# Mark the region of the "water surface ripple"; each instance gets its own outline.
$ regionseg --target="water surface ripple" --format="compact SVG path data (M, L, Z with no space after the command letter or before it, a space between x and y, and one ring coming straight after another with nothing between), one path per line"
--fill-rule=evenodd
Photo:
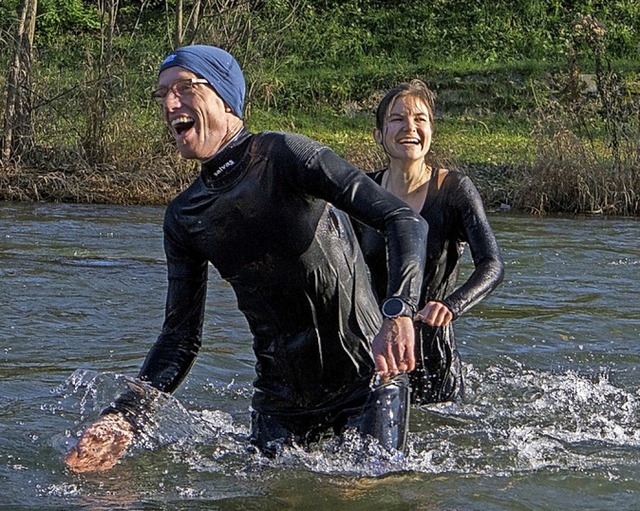
M211 272L203 348L194 368L174 397L137 386L156 406L131 454L106 475L74 475L67 472L60 460L83 426L131 382L162 323L166 279L161 234L163 208L0 203L0 386L0 484L3 490L3 510L277 510L285 509L368 510L532 510L537 509L640 510L640 320L637 303L640 257L638 221L630 219L582 218L533 218L511 214L490 216L506 261L506 281L489 299L458 320L456 330L467 382L465 401L415 409L411 420L410 449L406 457L381 452L376 445L354 438L322 443L309 452L290 450L275 462L247 452L246 438L253 369L250 335L228 285ZM471 270L466 260L463 275Z

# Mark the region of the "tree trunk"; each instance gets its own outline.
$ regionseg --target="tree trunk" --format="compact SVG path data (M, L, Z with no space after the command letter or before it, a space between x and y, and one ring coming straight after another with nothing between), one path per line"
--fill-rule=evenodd
M14 37L13 62L9 68L2 140L2 162L20 161L34 145L33 134L31 84L31 63L37 8L37 0L22 0L20 7L20 15Z
M183 0L177 0L176 3L175 20L174 43L175 48L181 47L183 43Z
M109 113L110 102L112 98L112 68L114 57L114 47L113 43L119 6L119 0L100 0L99 5L101 16L100 52L96 59L92 54L87 54L88 63L87 70L90 87L85 97L87 104L87 125L82 144L89 163L94 164L104 163L107 152L105 134Z

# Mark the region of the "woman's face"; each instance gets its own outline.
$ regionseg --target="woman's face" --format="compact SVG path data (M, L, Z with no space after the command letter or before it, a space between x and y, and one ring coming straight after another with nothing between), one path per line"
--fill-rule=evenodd
M205 160L212 156L226 143L236 130L238 119L225 104L212 87L207 84L194 84L189 93L178 95L172 92L168 92L162 103L164 118L176 142L177 148L184 158L192 159ZM158 84L159 88L171 88L176 82L196 78L195 74L181 67L170 67L160 74Z
M421 99L410 96L403 96L394 100L384 122L382 130L375 128L374 137L377 143L382 145L389 158L410 162L424 159L430 149L432 139L433 127L431 123L431 118L428 106Z

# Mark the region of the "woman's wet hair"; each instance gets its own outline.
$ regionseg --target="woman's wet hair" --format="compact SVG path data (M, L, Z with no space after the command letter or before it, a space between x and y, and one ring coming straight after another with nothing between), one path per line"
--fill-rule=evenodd
M424 82L418 79L414 79L409 82L402 83L387 92L379 104L376 113L376 126L379 130L383 128L386 118L396 99L404 97L409 97L420 100L427 106L430 124L434 126L434 93L428 88Z

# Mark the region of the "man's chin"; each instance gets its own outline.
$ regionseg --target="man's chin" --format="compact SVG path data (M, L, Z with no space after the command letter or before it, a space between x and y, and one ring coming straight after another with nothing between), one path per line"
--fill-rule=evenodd
M182 143L182 141L177 141L177 149L183 158L188 159L197 159L198 157L194 152L190 146Z

